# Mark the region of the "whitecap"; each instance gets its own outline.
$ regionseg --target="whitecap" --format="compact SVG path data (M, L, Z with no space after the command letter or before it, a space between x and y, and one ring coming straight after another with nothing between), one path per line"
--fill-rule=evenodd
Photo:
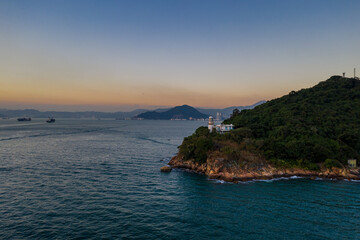
M222 184L227 183L223 180L217 180L216 178L215 182L218 183Z
M360 180L354 180L352 179L349 181L354 182L360 182Z
M229 183L231 182L227 182L223 180L217 179L208 179L215 182L216 183L222 184Z
M290 179L302 179L304 177L300 177L295 175L296 176L291 176Z

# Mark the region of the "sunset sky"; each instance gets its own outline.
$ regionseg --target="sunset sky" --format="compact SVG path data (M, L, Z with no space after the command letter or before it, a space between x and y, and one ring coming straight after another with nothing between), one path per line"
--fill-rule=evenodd
M48 0L2 0L0 4L0 108L35 108L43 110L90 110L115 111L187 104L199 107L223 107L253 104L258 101L279 97L293 90L310 87L331 76L346 73L351 77L356 66L360 76L360 1L321 0L287 1L251 0L247 1L175 0L84 1Z

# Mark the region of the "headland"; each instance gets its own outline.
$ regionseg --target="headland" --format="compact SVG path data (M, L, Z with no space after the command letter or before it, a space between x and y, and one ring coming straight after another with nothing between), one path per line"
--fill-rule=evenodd
M360 173L357 164L360 157L360 80L356 78L347 78L339 76L334 76L311 88L294 91L280 98L272 100L258 106L251 110L234 111L230 118L225 120L222 125L214 127L212 119L209 118L209 127L200 127L190 136L184 138L183 142L179 147L179 153L170 160L169 165L175 168L182 168L205 174L212 178L233 182L257 179L267 179L296 176L313 178L348 179L360 180ZM230 131L221 131L222 126L231 126Z

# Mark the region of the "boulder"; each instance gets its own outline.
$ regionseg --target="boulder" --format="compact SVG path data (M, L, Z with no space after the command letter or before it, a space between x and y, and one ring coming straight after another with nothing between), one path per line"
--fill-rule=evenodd
M160 171L163 172L171 172L172 170L173 169L169 166L164 166L160 168Z

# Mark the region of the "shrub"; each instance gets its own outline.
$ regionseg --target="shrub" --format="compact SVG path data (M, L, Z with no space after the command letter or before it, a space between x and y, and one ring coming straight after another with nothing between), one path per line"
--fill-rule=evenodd
M207 128L205 127L199 127L194 134L188 137L184 138L184 139L183 143L179 146L179 150L180 154L184 157L185 160L192 159L197 162L202 163L206 162L207 157L207 153L209 150L213 148L214 144L212 139Z
M343 167L341 163L337 160L333 159L326 159L324 163L324 166L327 168L331 169L333 167L341 168Z
M229 146L224 146L226 147L221 148L221 152L225 154L226 158L229 160L234 160L238 158L238 154L237 150L233 147Z

